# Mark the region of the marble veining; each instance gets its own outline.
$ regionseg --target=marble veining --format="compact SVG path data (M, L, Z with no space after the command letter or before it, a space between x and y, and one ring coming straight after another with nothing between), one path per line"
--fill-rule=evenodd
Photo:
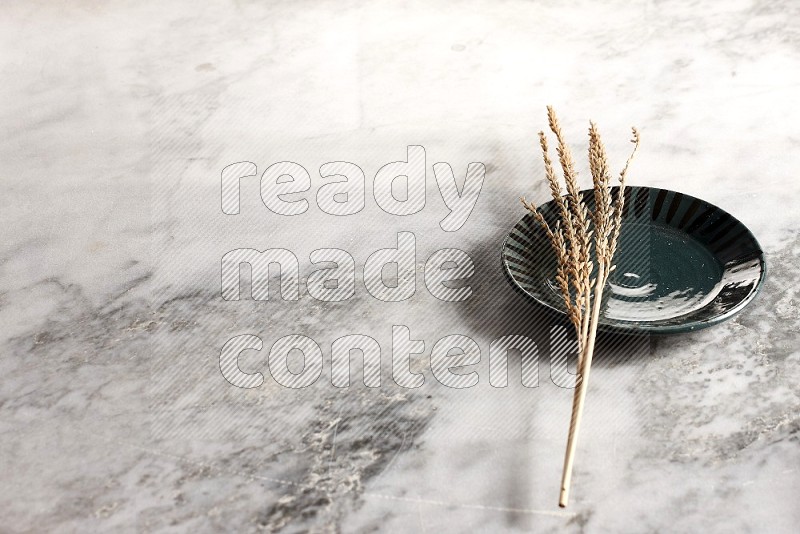
M800 204L797 88L800 84L800 5L792 2L469 2L249 2L6 2L1 22L0 181L0 531L17 532L795 532L800 521L800 370L798 293ZM523 213L518 196L547 200L536 143L548 103L557 107L577 154L583 154L589 117L599 124L613 161L623 163L631 124L642 131L642 151L631 170L630 183L681 191L719 205L748 226L764 248L770 274L761 294L735 319L701 332L661 338L601 339L578 451L570 508L556 507L572 392L553 383L549 355L555 323L508 287L499 266L500 242ZM294 333L308 336L321 346L325 364L319 381L302 391L283 388L268 375L260 388L236 389L220 373L220 348L238 333L260 336L267 350L243 353L239 367L268 374L268 349L279 337ZM224 301L220 296L220 258L237 247L286 248L300 259L300 298L295 301ZM220 173L226 164L253 161L260 174L275 161L295 161L310 173L309 211L293 217L274 215L260 202L258 178L241 180L241 214L229 217L220 211ZM426 149L426 206L414 216L397 217L380 210L372 194L372 178L384 164L405 158L409 144ZM414 297L394 304L375 299L364 287L362 269L371 252L396 245L398 231L416 234ZM487 176L474 209L462 229L446 233L438 224L448 214L431 169L436 162L448 162L462 180L469 162L483 162ZM329 216L315 203L322 163L356 162L366 177L366 207L347 217ZM356 294L345 302L316 301L306 292L312 250L342 248L355 258ZM460 248L474 260L473 295L463 303L438 301L425 287L425 261L442 248ZM445 387L434 378L429 359L436 340L455 334L467 336L480 348L479 384L462 390ZM350 388L331 385L331 344L348 334L369 335L381 346L381 388L365 387L356 357ZM492 340L513 334L529 336L539 348L538 387L523 387L519 357L509 359L507 388L490 385L489 356ZM410 365L426 382L415 390L392 381L392 325L404 325L426 348Z

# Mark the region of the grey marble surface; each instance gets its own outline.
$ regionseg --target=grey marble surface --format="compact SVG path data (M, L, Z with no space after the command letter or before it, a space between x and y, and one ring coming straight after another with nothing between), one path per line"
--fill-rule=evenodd
M7 532L253 532L796 532L800 521L800 370L798 292L799 165L800 9L796 2L467 2L203 2L41 2L5 2L1 25L0 171L0 530ZM766 251L770 274L763 291L744 313L716 328L677 337L637 340L600 352L592 378L569 508L556 505L572 392L551 382L547 350L551 321L535 312L505 284L497 259L501 240L522 213L516 197L547 198L534 136L545 124L544 105L556 106L578 154L583 154L588 118L601 126L614 163L625 160L630 125L640 126L644 145L631 173L631 183L676 189L708 200L732 213L752 229ZM302 391L279 386L267 372L266 350L243 354L240 367L266 376L260 388L236 389L219 372L220 350L229 337L256 334L267 349L285 334L306 334L321 346L325 363L320 380ZM220 258L238 247L287 248L300 260L301 292L298 301L226 302L220 296ZM242 180L240 215L227 217L220 212L220 171L237 161L253 161L261 173L275 161L295 161L310 171L309 210L295 217L277 216L260 203L258 179ZM414 216L398 217L380 211L370 190L379 167L405 158L408 144L426 147L427 205ZM401 230L416 234L417 292L405 302L385 303L367 293L360 275L371 252L394 245ZM449 162L460 177L470 162L485 163L485 184L468 222L457 232L443 232L438 224L447 213L431 170L435 162ZM311 250L340 247L354 256L358 281L353 298L345 302L317 302L304 290ZM366 388L357 372L349 389L331 385L331 343L347 333L372 336L382 347L382 387ZM366 208L346 218L327 215L316 204L320 164L348 160L365 170ZM481 349L478 386L460 391L438 384L428 364L435 341L452 334L470 336ZM466 251L475 263L471 298L460 303L438 301L424 287L424 260L446 246ZM518 364L510 364L508 388L490 387L488 354L491 341L509 333L531 336L540 346L539 388L521 387ZM419 389L402 389L391 380L392 325L406 325L426 350L412 362L426 381Z

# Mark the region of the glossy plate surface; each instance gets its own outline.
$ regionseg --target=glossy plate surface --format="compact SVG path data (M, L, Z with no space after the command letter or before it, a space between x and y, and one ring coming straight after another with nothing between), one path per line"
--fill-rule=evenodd
M599 329L621 333L648 333L663 334L690 331L710 326L730 318L754 298L765 278L766 267L762 250L754 236L742 223L726 212L705 201L673 191L643 187L626 187L621 235L614 261L616 266L605 289ZM511 284L524 295L553 311L565 314L563 300L555 283L556 259L546 235L530 214L526 214L514 227L504 241L501 254L503 268ZM550 201L539 208L551 226L558 219L554 202ZM593 209L593 191L587 190L582 193L589 208ZM614 188L612 193L615 199L620 189Z

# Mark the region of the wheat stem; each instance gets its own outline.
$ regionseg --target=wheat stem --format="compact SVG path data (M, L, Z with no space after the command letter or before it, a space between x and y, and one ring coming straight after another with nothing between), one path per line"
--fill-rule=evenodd
M571 484L571 478L579 430L584 408L586 393L588 389L591 367L597 331L597 323L602 300L603 284L596 283L594 289L594 299L591 315L589 332L579 370L579 375L575 390L564 465L563 469L559 502L559 507L566 507L568 503ZM605 274L603 264L599 264L597 280L603 279Z

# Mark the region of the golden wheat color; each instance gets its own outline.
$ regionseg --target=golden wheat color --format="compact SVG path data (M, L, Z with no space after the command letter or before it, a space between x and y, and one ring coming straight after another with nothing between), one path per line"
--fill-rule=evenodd
M557 141L556 149L566 188L564 196L550 156L547 138L544 132L539 132L539 140L543 155L546 177L559 217L554 226L550 226L534 204L520 199L546 233L557 260L556 282L564 300L567 315L575 330L578 348L577 376L560 492L559 505L564 508L568 502L572 470L577 440L589 378L604 287L614 267L612 263L619 238L624 201L625 180L629 166L638 149L640 137L636 128L632 128L634 148L619 176L619 191L615 201L611 194L611 179L606 151L596 125L590 121L589 136L589 165L592 176L595 208L592 212L588 209L580 192L573 158L564 138L558 119L552 107L548 106L548 124Z

